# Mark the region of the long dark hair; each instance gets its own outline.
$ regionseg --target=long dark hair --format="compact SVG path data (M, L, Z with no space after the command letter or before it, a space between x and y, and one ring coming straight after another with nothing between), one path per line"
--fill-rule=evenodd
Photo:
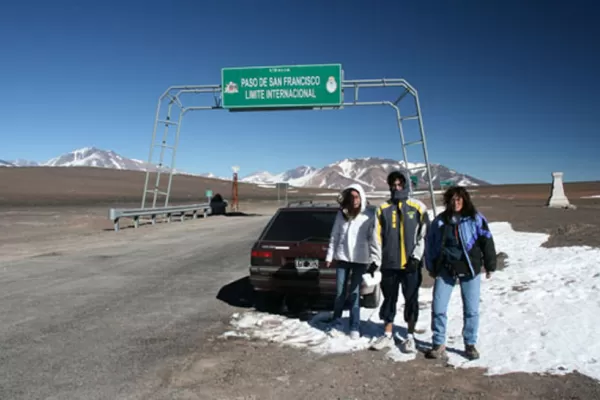
M343 191L341 196L340 207L346 219L354 217L360 213L361 206L356 210L353 209L352 197L350 196L351 192L355 192L355 193L359 194L357 190L353 188L351 188ZM362 203L362 197L361 200Z
M448 215L452 213L453 206L452 199L456 196L462 198L463 202L463 206L460 212L461 216L471 217L473 218L477 215L477 210L472 201L469 193L464 187L460 186L455 186L446 190L443 196L444 202L446 209L445 213Z

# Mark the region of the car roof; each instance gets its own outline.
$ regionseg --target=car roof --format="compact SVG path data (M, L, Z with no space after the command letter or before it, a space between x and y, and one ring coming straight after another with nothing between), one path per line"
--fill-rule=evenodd
M308 210L306 209L314 210L316 209L321 210L325 210L338 211L340 206L338 202L316 202L312 200L301 200L303 201L290 202L286 206L280 207L280 211L287 210ZM367 202L367 210L375 210L376 206Z

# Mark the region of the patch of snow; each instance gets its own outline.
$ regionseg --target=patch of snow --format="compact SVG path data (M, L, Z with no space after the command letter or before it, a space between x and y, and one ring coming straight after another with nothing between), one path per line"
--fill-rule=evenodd
M466 186L464 187L473 186L479 186L477 183L473 182L467 178L464 178L464 177L458 181L457 184L459 186Z
M342 175L348 178L351 178L353 172L355 167L355 163L347 159L346 159L337 164L342 169Z
M315 176L318 171L314 170L299 178L289 180L288 183L293 186L300 187L304 186L307 183Z
M270 173L267 171L261 171L252 174L243 178L239 179L240 182L253 183L259 184L260 183L271 183L275 176Z
M600 381L600 335L597 328L600 324L600 301L597 296L600 286L600 249L583 246L556 248L541 248L550 235L514 231L508 222L496 222L489 225L495 237L497 250L508 254L507 269L496 272L490 280L482 276L479 339L478 348L482 354L480 360L468 361L452 349L462 350L462 306L459 286L454 288L449 307L447 331L449 354L449 364L457 368L481 367L487 369L487 374L494 375L515 372L565 374L575 370ZM234 330L226 335L243 335L305 349L321 354L354 352L367 349L372 338L382 334L383 328L376 309L361 310L362 338L353 341L347 335L332 337L325 333L323 320L330 313L320 313L308 322L252 311L237 314L230 320ZM430 335L432 288L421 288L420 301L423 308L417 328L427 329L426 334L416 335L419 340L430 344ZM415 354L404 354L396 346L385 354L391 359L400 362L414 360ZM398 326L404 326L402 314L403 298L398 301L399 313L394 323ZM343 313L346 334L348 330L348 310Z

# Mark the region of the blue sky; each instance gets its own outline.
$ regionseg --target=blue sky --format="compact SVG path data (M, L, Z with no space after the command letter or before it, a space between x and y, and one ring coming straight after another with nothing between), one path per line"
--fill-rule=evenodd
M0 83L5 93L0 98L1 134L0 159L26 159L42 161L87 145L110 149L130 158L147 159L157 99L168 86L184 84L219 84L221 67L325 63L342 63L346 79L406 78L419 91L430 160L495 183L550 182L552 171L565 171L565 181L600 179L600 106L599 7L591 1L382 1L189 1L23 1L4 2L0 16ZM346 158L371 156L403 159L393 110L381 106L319 112L303 111L234 114L222 110L189 112L183 121L176 168L192 172L212 172L221 176L230 175L230 166L239 164L241 176L259 170L278 172L301 165L321 166ZM398 90L364 91L364 100L395 100ZM184 97L185 105L208 105L213 100L208 96ZM409 161L423 161L422 152L416 147L409 149ZM416 122L405 122L409 140L418 133Z

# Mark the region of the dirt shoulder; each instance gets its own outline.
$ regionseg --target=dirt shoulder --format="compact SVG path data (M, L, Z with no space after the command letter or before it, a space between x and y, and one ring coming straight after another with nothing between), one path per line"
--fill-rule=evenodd
M161 387L150 398L197 399L213 398L218 399L379 399L383 398L428 399L587 399L600 398L600 383L577 373L560 376L518 373L496 376L486 376L481 369L453 369L442 362L426 360L420 353L417 360L405 363L387 360L382 352L365 351L349 354L321 356L288 347L283 347L260 341L231 338L218 338L216 331L214 336L198 343L199 348L189 357L174 364L170 368L155 372L162 378ZM227 321L223 321L223 325L215 331L227 330Z

